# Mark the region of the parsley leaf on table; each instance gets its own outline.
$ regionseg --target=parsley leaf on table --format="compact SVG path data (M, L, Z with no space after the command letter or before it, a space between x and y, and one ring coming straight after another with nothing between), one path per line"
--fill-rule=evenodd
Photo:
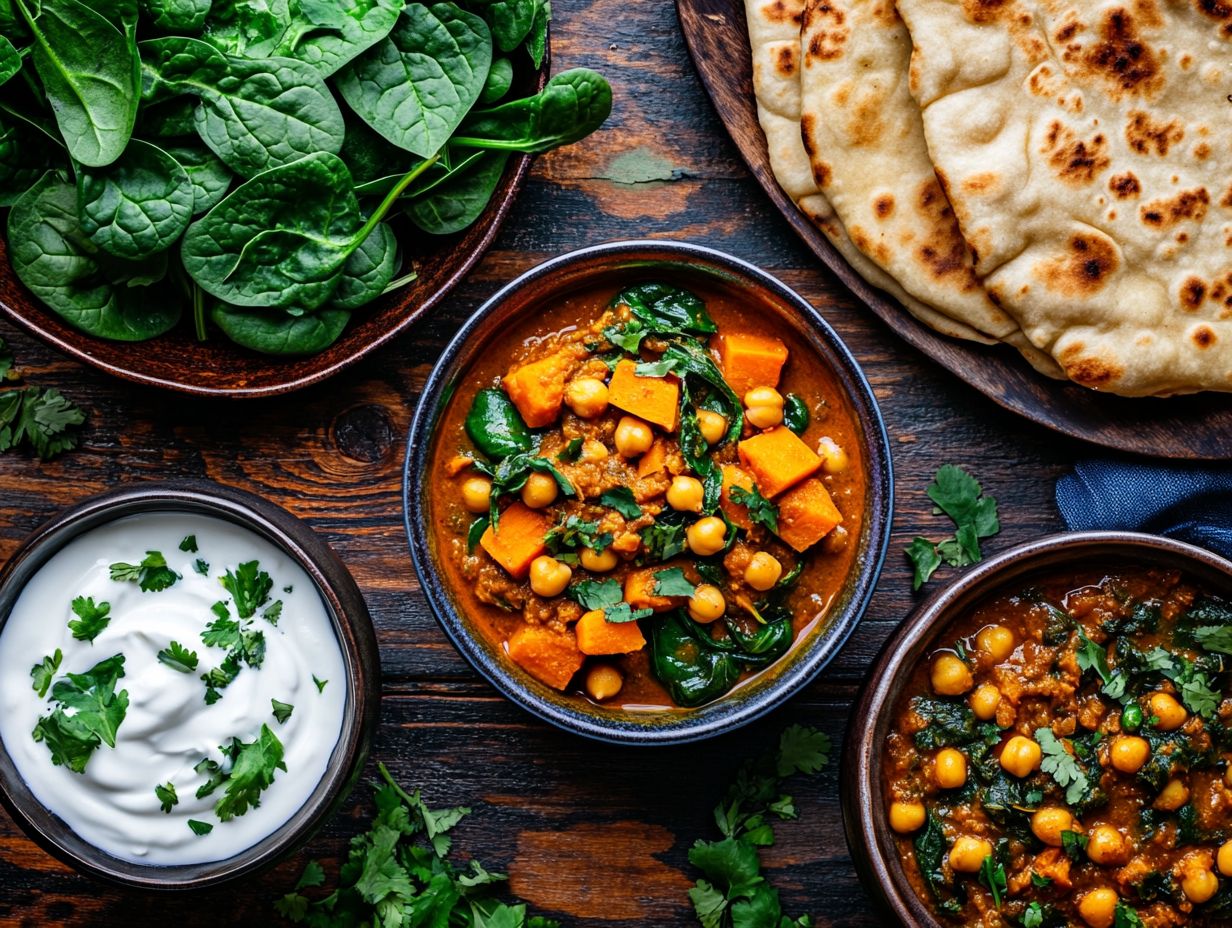
M955 535L936 543L922 537L915 537L905 550L914 567L913 589L919 589L943 562L953 567L968 566L982 560L981 540L998 534L1000 526L995 498L983 495L983 489L977 480L958 465L948 464L941 467L926 492L935 505L935 513L947 515L956 525Z
M0 452L17 448L26 442L42 460L48 460L78 445L79 427L85 422L85 414L56 390L29 385L0 391ZM13 368L13 358L3 338L0 338L0 385L20 380L22 376Z
M127 690L115 691L115 685L124 674L124 654L115 654L81 674L68 673L51 687L51 699L58 704L51 713L40 718L32 733L34 740L48 744L54 766L64 765L74 772L82 773L95 749L104 743L111 747L115 746L116 732L126 716L129 700ZM42 681L36 676L36 685Z
M376 813L368 831L352 839L348 857L339 870L337 888L321 898L311 898L301 891L324 885L325 871L317 861L309 861L293 890L274 902L276 911L291 922L317 928L345 925L400 926L406 924L450 926L457 928L560 928L559 923L540 917L528 917L525 904L505 904L492 896L491 888L507 879L503 874L489 872L474 858L464 870L448 859L452 844L450 832L471 810L465 807L430 810L418 791L408 792L396 783L383 763L377 766L383 781L375 790Z
M806 916L794 920L782 915L778 894L763 877L757 847L773 845L774 835L770 817L793 820L797 814L792 797L782 791L783 780L796 773L818 773L829 761L830 743L828 737L815 729L794 725L783 731L777 749L743 765L713 815L723 839L709 842L699 839L689 851L689 861L703 873L688 893L698 921L705 928L806 928L812 921Z
M110 604L106 602L96 604L92 597L77 596L71 603L72 610L79 618L69 621L68 626L74 638L92 643L95 637L103 631L110 622Z
M778 531L778 506L762 495L755 486L751 491L739 486L732 486L729 492L732 502L746 507L749 518L753 523L762 525L776 535Z
M137 582L142 592L157 592L167 589L180 579L179 575L168 567L164 555L157 551L146 551L146 557L138 564L119 562L110 564L110 579L119 582Z

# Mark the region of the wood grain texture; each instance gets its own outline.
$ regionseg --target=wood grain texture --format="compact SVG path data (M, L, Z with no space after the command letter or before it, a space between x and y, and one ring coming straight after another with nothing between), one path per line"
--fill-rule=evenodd
M48 465L19 455L0 455L0 558L9 556L25 533L69 503L116 483L181 476L208 477L267 496L308 521L351 566L377 624L385 673L383 723L373 753L435 804L471 804L476 813L459 828L457 847L510 874L516 890L540 911L559 911L566 924L613 928L694 926L682 890L694 878L685 856L694 839L715 836L711 813L734 769L793 720L819 725L839 743L859 681L881 644L914 603L903 547L916 533L939 539L950 524L933 514L923 491L936 467L952 461L968 467L1000 501L1004 531L988 546L995 551L1061 527L1052 500L1052 481L1088 448L1007 412L907 345L857 301L799 240L740 161L695 78L670 4L607 0L556 0L555 67L593 66L612 77L617 105L609 125L583 144L540 158L494 248L442 306L353 369L293 395L241 404L205 400L135 387L62 357L12 326L0 325L31 380L61 389L90 412L83 447ZM777 713L732 736L682 749L642 750L605 747L560 734L505 703L462 662L439 631L414 581L399 511L402 444L422 381L458 324L502 283L546 257L588 244L643 236L686 239L719 248L766 267L818 306L864 366L887 418L899 483L895 530L885 572L869 613L844 650L816 684ZM260 880L191 901L99 889L42 854L0 814L0 924L148 928L278 924L269 905L299 873L294 860ZM838 807L838 764L795 789L802 819L779 828L779 843L763 855L789 912L811 912L824 928L879 927L847 857ZM372 811L362 787L344 812L312 845L312 853L335 860Z
M911 316L897 301L865 281L779 187L771 171L764 136L758 123L752 85L752 70L743 0L676 0L682 29L703 85L740 154L768 196L809 249L902 338L1003 407L1061 433L1115 449L1171 458L1232 459L1232 397L1214 394L1164 399L1132 399L1100 394L1073 384L1054 381L1037 373L1009 346L988 347L940 335Z

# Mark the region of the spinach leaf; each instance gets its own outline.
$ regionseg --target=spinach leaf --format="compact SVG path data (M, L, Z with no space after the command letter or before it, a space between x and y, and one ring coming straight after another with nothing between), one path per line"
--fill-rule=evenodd
M927 721L929 725L915 734L914 738L917 749L929 750L966 743L976 737L976 722L974 714L964 702L919 696L912 700L910 709Z
M509 155L503 152L485 152L478 158L468 162L465 170L451 172L427 193L412 200L405 208L406 215L423 231L437 235L446 235L461 231L476 221L487 206L503 174Z
M328 77L389 34L403 9L404 0L229 0L215 5L206 24L205 39L230 55L258 59L277 56L295 58L312 66L324 77Z
M9 215L7 228L10 260L15 274L30 291L70 323L94 336L125 341L141 341L167 332L179 319L180 307L174 297L153 285L165 276L165 254L161 262L132 263L101 254L85 240L77 216L77 194L73 185L49 173L17 201Z
M588 69L577 68L554 75L538 94L523 99L511 101L492 109L474 112L464 121L450 142L458 147L541 153L578 140L597 130L610 114L612 103L611 87L602 76Z
M194 112L194 128L209 147L236 173L246 178L315 153L335 154L341 149L345 132L343 117L334 98L321 76L309 65L291 58L271 58L255 61L227 56L203 41L179 36L141 42L143 97L151 102L186 93L201 100Z
M768 664L778 659L789 649L794 637L791 616L787 616L758 625L751 631L747 631L739 622L726 617L726 626L730 635L744 652L743 659L746 663Z
M265 354L283 356L313 354L321 351L333 344L345 328L351 316L350 311L327 307L299 316L291 316L284 312L242 308L218 304L211 311L210 318L231 340L243 347Z
M913 840L913 847L919 871L929 891L939 903L948 899L950 884L945 875L944 862L947 844L942 824L935 812L929 809L925 827Z
M141 0L141 8L156 27L169 32L199 32L211 10L212 0Z
M410 2L388 36L336 74L337 88L351 108L375 131L394 144L426 159L439 151L480 96L486 81L492 55L492 37L483 19L448 2L430 6Z
M537 10L535 0L478 0L477 5L481 7L483 16L488 23L497 46L502 52L508 52L517 48L526 38L533 28Z
M551 18L551 9L550 0L536 0L536 9L535 18L525 46L536 70L540 69L546 54L549 22Z
M625 288L611 301L614 307L627 306L634 317L642 322L652 331L665 334L682 334L709 335L717 332L717 327L706 310L704 301L692 292L679 287L658 282L649 282Z
M227 195L233 176L224 163L210 151L202 146L186 145L168 146L165 150L187 173L193 192L192 215L198 215L211 209Z
M794 393L790 393L785 397L784 412L784 425L798 436L802 436L809 424L811 416L807 405L801 397Z
M329 302L330 307L347 310L355 310L381 296L392 280L398 268L398 245L396 237L387 223L381 223L373 231L350 256L343 267L342 274Z
M491 64L486 82L480 96L479 102L484 105L490 105L504 98L511 88L513 80L513 64L508 58L497 58Z
M730 654L710 646L701 633L695 631L697 625L677 610L655 624L650 635L651 658L656 677L667 688L676 704L686 707L695 707L715 699L729 691L736 683L740 674L740 663Z
M22 56L6 36L0 33L0 86L19 73L22 66Z
M465 421L465 430L478 450L488 458L498 461L510 456L530 451L534 444L528 428L520 413L504 391L498 388L485 388L477 391Z
M93 244L120 258L137 262L169 248L182 236L191 218L194 204L194 191L186 170L166 152L146 142L133 139L118 160L103 168L81 168L77 179L81 228Z
M31 56L63 138L73 159L86 166L101 167L114 162L126 148L136 119L140 95L140 64L134 39L89 6L74 0L15 0L33 37Z
M57 166L68 167L63 150L59 150L29 123L0 104L0 208L11 206L49 170Z

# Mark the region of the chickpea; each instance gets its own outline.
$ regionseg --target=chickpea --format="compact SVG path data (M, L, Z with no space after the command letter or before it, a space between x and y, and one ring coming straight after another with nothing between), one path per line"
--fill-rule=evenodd
M592 419L602 415L609 406L608 389L604 382L596 378L585 377L571 381L565 389L564 400L573 412L581 418Z
M1119 899L1114 889L1103 887L1087 892L1080 900L1078 905L1079 913L1087 924L1093 928L1111 928L1114 922L1116 909Z
M617 451L626 458L638 457L648 451L653 444L654 436L649 424L635 417L629 416L623 416L618 422L614 436L614 440Z
M1120 865L1126 862L1128 855L1128 849L1121 833L1113 825L1103 824L1094 828L1089 837L1088 844L1086 849L1088 858L1099 865Z
M560 595L569 584L572 574L571 568L567 565L550 556L544 555L534 559L531 563L529 573L530 585L535 594L545 598L550 598Z
M713 411L703 409L697 411L697 418L700 432L708 445L714 445L721 441L728 429L728 421L722 414Z
M983 684L972 693L969 702L974 713L981 721L988 721L995 717L1002 698L1000 690L994 684Z
M699 623L708 624L715 621L726 612L726 604L723 594L718 587L708 584L701 584L696 587L694 593L688 603L689 616Z
M1181 883L1182 891L1189 900L1197 905L1207 902L1215 895L1219 888L1219 880L1210 868L1196 867L1186 867Z
M784 397L772 387L757 387L746 392L744 399L746 409L745 418L753 426L760 429L767 429L781 424L783 420Z
M702 508L704 495L704 489L702 484L697 478L688 476L675 476L672 481L666 493L666 499L668 504L673 510L693 512L700 512Z
M973 680L969 669L965 663L955 655L946 653L940 655L934 662L931 672L931 683L935 692L941 695L957 696L969 691L973 685Z
M587 439L583 443L579 459L580 461L591 462L597 462L605 460L609 457L609 452L606 446L600 441L593 439Z
M1156 727L1163 731L1170 731L1180 728L1187 720L1188 714L1184 707L1169 693L1158 692L1151 695L1149 702L1151 713L1157 718Z
M750 560L744 571L744 581L755 590L763 592L773 588L782 575L782 565L776 558L765 552L757 552Z
M1010 739L1003 749L1000 758L1000 764L1009 773L1020 778L1024 778L1039 768L1042 757L1042 751L1039 744L1032 739L1021 735L1016 735Z
M949 862L952 869L957 872L968 873L979 873L985 859L992 855L992 847L989 841L983 839L964 835L957 838L949 854Z
M1110 757L1111 765L1118 771L1131 774L1136 772L1145 764L1150 754L1150 747L1148 742L1140 737L1129 735L1120 735L1113 740L1110 747Z
M489 512L491 489L491 479L481 476L474 476L465 480L461 486L461 493L464 506L468 511L477 514Z
M967 761L965 755L953 748L945 748L938 752L934 762L934 776L938 786L944 789L953 789L963 786L967 779Z
M542 509L554 502L558 494L558 488L555 479L547 474L535 472L530 474L521 492L522 501L529 507L533 509Z
M1190 791L1184 782L1178 779L1172 779L1167 783L1154 802L1154 808L1165 811L1177 811L1189 801Z
M726 542L727 527L723 520L714 516L701 518L686 529L686 537L689 548L694 553L700 556L707 556L715 554L722 550Z
M1016 645L1014 634L1010 629L994 624L983 629L976 635L976 643L978 648L987 654L997 663L1004 661L1012 654Z
M589 669L586 675L585 684L588 694L597 701L603 701L611 698L619 693L623 685L623 677L619 671L610 665L602 664L596 664Z
M817 452L822 461L821 470L827 474L834 475L845 471L849 462L849 458L846 452L832 438L825 436L818 441Z
M1220 848L1217 854L1217 862L1220 873L1225 876L1232 877L1232 839L1224 843Z
M1068 809L1057 806L1049 806L1038 809L1033 815L1031 821L1031 828L1036 837L1045 844L1054 847L1061 847L1063 843L1062 833L1074 830L1074 818Z
M580 565L586 570L597 573L604 573L612 570L618 565L618 555L609 547L600 552L587 548L582 549L580 556Z
M923 826L926 820L926 809L922 802L897 801L892 803L889 812L889 821L892 829L901 834L913 833Z

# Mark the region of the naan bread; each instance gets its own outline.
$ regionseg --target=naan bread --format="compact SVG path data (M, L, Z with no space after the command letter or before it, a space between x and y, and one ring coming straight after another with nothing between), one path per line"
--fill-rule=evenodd
M854 246L825 196L818 190L801 134L800 32L805 0L746 0L746 14L753 60L753 82L760 123L767 140L769 158L776 181L813 223L824 232L842 256L864 279L898 299L912 315L943 334L988 343L994 340L968 325L956 321L914 299Z
M929 151L990 294L1018 321L1029 340L1055 357L1069 377L1089 387L1125 395L1162 395L1203 390L1232 390L1232 104L1232 5L1214 0L897 0L914 44L911 91L921 106Z

